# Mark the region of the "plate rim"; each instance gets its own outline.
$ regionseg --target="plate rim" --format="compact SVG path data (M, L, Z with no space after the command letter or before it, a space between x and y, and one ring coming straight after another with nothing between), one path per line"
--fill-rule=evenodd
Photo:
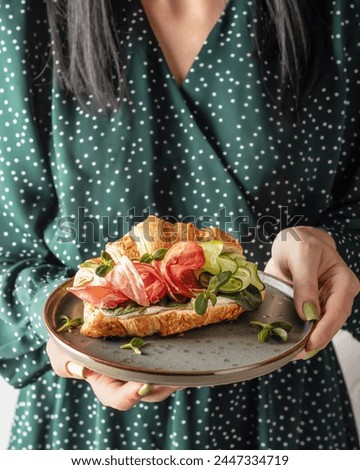
M73 281L73 276L57 286L49 295L44 305L43 312L43 320L49 334L61 348L68 352L73 358L92 370L118 379L139 382L148 382L166 385L207 386L228 384L248 380L271 373L290 362L303 348L315 327L315 322L311 322L302 320L307 327L307 331L302 338L289 349L269 358L246 365L218 370L194 371L180 371L152 370L139 366L134 367L123 363L119 364L78 350L68 342L64 341L62 335L54 330L53 319L52 309L59 305L66 295L74 295L66 292L66 288L70 286ZM272 275L259 270L259 274L263 281L270 280L276 285L280 285L287 292L280 292L293 301L293 286ZM58 300L59 291L65 291L65 295ZM269 286L279 291L274 285ZM98 338L87 337L89 340Z

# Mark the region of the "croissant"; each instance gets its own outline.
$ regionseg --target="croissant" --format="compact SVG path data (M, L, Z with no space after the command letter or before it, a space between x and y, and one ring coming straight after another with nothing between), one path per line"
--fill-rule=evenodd
M179 334L194 328L216 323L235 320L245 311L245 307L225 296L218 296L214 304L209 301L205 311L202 315L195 311L195 297L206 289L200 284L199 277L206 261L205 250L207 242L217 242L222 255L239 256L241 260L245 260L242 245L230 235L216 227L199 229L190 223L171 223L152 215L137 225L119 240L106 245L106 258L104 262L109 264L109 273L102 277L94 275L94 269L101 265L101 259L97 258L84 263L74 278L74 285L69 290L84 301L84 322L81 328L81 333L90 337L121 337L130 336L142 337L157 334L164 336ZM161 260L153 259L150 264L140 261L145 254L151 255L161 251L165 255ZM261 299L265 298L265 288L261 288ZM164 303L165 299L171 300Z

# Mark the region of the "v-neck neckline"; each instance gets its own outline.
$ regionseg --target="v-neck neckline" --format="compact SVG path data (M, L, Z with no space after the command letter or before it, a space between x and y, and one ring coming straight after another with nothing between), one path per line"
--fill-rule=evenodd
M214 24L196 56L182 81L178 83L170 67L159 41L152 27L146 12L142 4L142 0L138 0L140 12L141 12L142 18L150 37L152 41L156 44L161 61L175 86L180 90L184 88L188 82L189 77L196 67L196 64L206 51L206 47L217 33L225 17L227 16L228 12L231 8L232 0L228 0L218 19Z

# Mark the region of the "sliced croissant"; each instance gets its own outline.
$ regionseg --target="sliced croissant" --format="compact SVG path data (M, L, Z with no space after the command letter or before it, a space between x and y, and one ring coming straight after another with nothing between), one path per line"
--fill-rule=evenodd
M214 306L209 305L205 314L201 316L194 311L193 305L190 301L179 308L169 308L151 309L145 314L141 309L139 313L115 316L110 314L105 310L84 302L84 323L80 332L90 337L125 336L135 336L142 337L157 334L164 336L178 334L197 327L232 320L236 320L245 309L241 306L231 301L218 303ZM204 229L199 229L190 223L171 223L152 215L136 226L120 240L107 244L106 249L115 262L122 256L126 256L132 260L139 260L143 254L147 253L151 254L161 248L171 248L175 243L187 241L204 242L215 240L220 240L224 243L223 248L223 253L235 253L242 254L243 250L239 242L225 232L216 227L211 227Z

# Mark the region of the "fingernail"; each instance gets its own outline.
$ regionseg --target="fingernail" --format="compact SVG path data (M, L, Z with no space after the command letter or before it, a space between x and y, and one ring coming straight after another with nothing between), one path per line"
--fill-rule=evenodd
M304 302L303 305L303 312L305 317L307 321L314 321L312 320L318 321L319 319L319 314L317 308L314 303L310 302Z
M316 355L321 349L322 348L316 348L312 350L307 352L303 359L306 360L310 359Z
M138 391L138 395L143 396L147 395L149 393L154 389L154 385L152 384L143 384Z
M82 379L82 380L86 379L88 370L86 367L81 364L73 362L69 362L66 364L66 368L69 373L73 378Z

